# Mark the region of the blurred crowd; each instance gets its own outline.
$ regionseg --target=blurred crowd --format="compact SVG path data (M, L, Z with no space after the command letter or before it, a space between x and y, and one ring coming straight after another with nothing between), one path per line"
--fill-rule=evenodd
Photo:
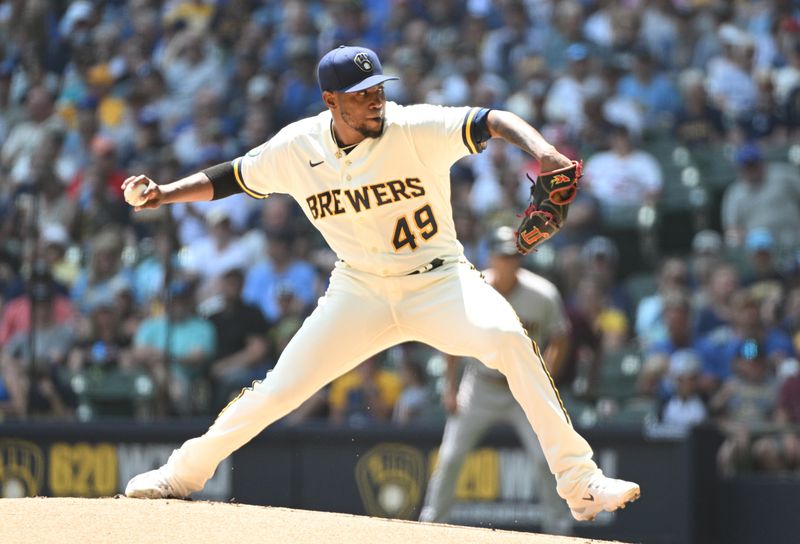
M401 76L386 88L389 101L506 108L530 122L567 155L585 160L585 176L565 229L522 264L557 283L571 321L570 354L554 378L583 425L605 420L656 421L679 428L718 418L728 434L719 459L724 470L797 468L800 463L800 442L790 426L800 424L800 146L800 2L789 0L440 0L0 0L0 418L212 416L243 387L264 376L324 290L335 258L292 201L278 194L260 202L242 195L215 202L179 205L134 214L121 197L120 184L128 175L145 174L161 184L248 152L288 123L323 110L315 75L317 58L340 43L362 44L379 52L386 72ZM337 425L441 420L442 355L422 345L407 344L378 355L316 394L286 422L325 417ZM493 141L485 152L455 164L451 174L454 219L468 258L480 269L489 266L488 232L500 225L516 225L538 164L512 147Z

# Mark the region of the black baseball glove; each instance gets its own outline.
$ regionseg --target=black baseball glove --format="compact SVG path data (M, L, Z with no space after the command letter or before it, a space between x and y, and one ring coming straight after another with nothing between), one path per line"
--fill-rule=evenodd
M582 162L572 161L572 165L557 170L541 173L535 181L526 174L532 183L530 203L524 214L517 232L517 248L520 253L527 254L534 250L537 246L555 234L561 227L566 219L569 205L577 194L578 181L582 175Z

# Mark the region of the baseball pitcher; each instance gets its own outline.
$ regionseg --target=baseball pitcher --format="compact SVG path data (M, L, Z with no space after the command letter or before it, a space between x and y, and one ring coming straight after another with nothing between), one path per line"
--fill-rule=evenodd
M473 357L502 373L538 437L558 491L577 520L590 520L603 510L612 511L639 497L638 484L605 477L592 459L591 447L573 428L536 345L528 337L511 305L467 262L455 234L450 201L449 171L452 164L467 154L480 152L491 137L501 138L527 152L541 163L543 172L532 189L532 201L519 228L518 247L527 252L556 231L576 190L580 167L562 155L532 127L510 112L471 107L403 106L385 100L383 83L394 78L383 74L377 54L363 47L341 46L327 53L318 64L317 75L327 112L288 125L268 141L243 156L162 186L141 175L126 179L122 187L142 183L147 185L134 209L155 208L164 204L219 199L242 191L259 200L277 192L290 194L339 257L327 291L265 378L246 389L222 411L206 433L183 444L161 468L133 477L126 489L127 496L153 498L184 497L203 488L220 462L272 423L293 410L323 386L372 355L398 343L418 340L452 355Z

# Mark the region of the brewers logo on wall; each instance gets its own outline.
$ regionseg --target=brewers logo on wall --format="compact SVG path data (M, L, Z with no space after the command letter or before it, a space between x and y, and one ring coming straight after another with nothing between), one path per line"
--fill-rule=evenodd
M371 516L410 519L416 512L419 506L426 475L425 458L419 449L402 444L387 443L375 446L360 458L356 466L356 481L366 512Z
M0 498L18 498L38 495L42 487L44 475L44 457L40 448L35 444L27 441L15 439L0 439Z

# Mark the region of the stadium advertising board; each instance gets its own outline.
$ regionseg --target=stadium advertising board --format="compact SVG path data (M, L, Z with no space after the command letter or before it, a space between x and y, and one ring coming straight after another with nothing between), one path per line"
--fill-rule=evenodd
M310 425L302 427L278 427L264 432L220 465L214 477L195 498L409 519L417 519L430 475L435 465L442 428L413 429L381 428L359 429ZM162 423L147 425L128 423L64 424L5 424L0 427L0 491L3 497L42 496L102 497L121 493L131 476L162 465L179 443L206 430L207 421ZM598 517L594 523L579 525L578 536L689 544L694 500L687 463L689 450L683 440L650 440L637 431L615 432L592 430L588 435L596 451L598 462L607 474L639 480L643 488L659 493L645 493L635 508ZM449 520L453 523L530 531L539 530L542 517L535 469L510 429L490 432L485 441L467 457L456 487L456 503Z

